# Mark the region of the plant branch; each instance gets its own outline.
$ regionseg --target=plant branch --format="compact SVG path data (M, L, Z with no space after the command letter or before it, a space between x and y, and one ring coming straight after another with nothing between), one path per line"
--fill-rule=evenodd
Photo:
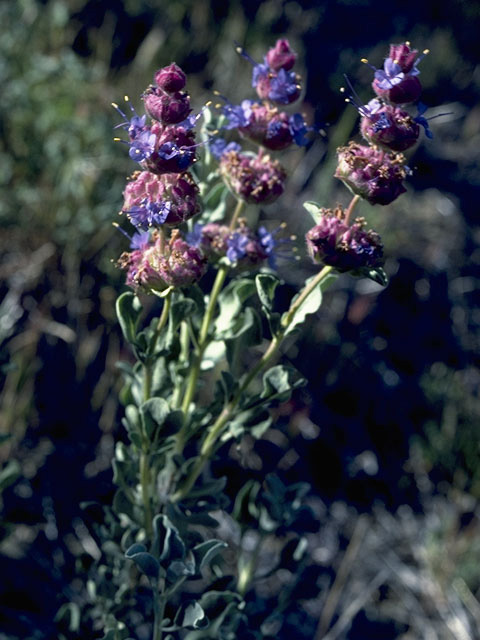
M200 454L184 482L172 497L172 502L176 502L186 497L196 481L210 457L225 426L232 416L243 394L256 377L270 362L274 357L279 349L298 309L317 286L319 286L332 270L331 266L325 266L317 275L300 293L291 305L289 311L285 314L280 331L273 339L264 354L246 377L231 401L227 404L212 426L200 449Z

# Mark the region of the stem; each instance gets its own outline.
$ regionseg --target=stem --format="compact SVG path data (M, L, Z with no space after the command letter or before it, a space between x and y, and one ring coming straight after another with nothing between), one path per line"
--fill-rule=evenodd
M186 321L182 321L180 328L180 348L179 363L183 365L188 361L190 341L189 340L189 327ZM176 409L180 407L183 388L183 384L179 381L179 377L177 377L177 383L174 390L171 402L172 409Z
M144 525L147 537L152 536L152 520L151 497L150 487L151 483L151 477L149 465L149 453L150 443L147 438L146 434L142 434L143 450L140 455L139 469L142 500L144 507ZM143 399L145 403L151 397L153 377L153 367L154 363L153 356L159 336L167 321L171 304L171 295L170 293L165 297L161 315L156 328L151 340L147 357L144 366L144 378Z
M260 537L256 546L245 565L239 569L238 581L237 582L237 591L242 597L246 594L253 579L261 547L263 541L263 537Z
M153 607L154 613L153 640L162 640L162 630L161 625L163 621L163 618L165 606L165 598L161 595L157 594L159 593L156 587L153 591Z
M345 213L345 217L344 222L347 226L349 223L352 213L360 199L360 195L355 195L352 199Z
M200 449L200 453L188 476L171 498L172 502L180 501L189 493L210 457L221 434L225 425L230 419L244 392L255 378L275 356L283 341L297 310L316 287L320 285L332 270L332 266L325 266L317 275L300 293L289 309L282 322L282 327L279 332L272 340L269 346L258 362L246 377L231 401L227 404L212 426Z
M171 292L164 298L164 302L161 315L150 344L147 359L144 365L144 391L143 395L144 401L148 400L151 396L151 392L153 372L153 359L152 359L159 336L167 321L171 303Z
M235 227L239 217L245 206L245 202L241 200L237 200L237 202L231 221L229 227L232 231Z
M147 538L151 537L153 532L152 529L152 515L150 499L150 483L151 481L149 463L149 456L147 452L142 452L140 456L140 476L142 499L144 507L144 525Z
M187 415L190 405L194 395L202 361L205 349L208 343L208 333L215 309L218 297L225 281L229 269L229 265L220 265L210 296L206 311L203 318L198 340L198 346L190 373L187 382L185 394L181 408L185 415Z

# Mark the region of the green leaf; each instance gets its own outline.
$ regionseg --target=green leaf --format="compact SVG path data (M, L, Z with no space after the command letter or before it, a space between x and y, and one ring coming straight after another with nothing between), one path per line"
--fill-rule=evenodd
M80 610L79 605L73 602L69 602L62 605L59 609L55 616L54 621L58 622L64 619L68 619L68 627L69 631L75 633L79 631L80 625Z
M175 616L174 623L175 624L182 628L193 629L203 629L209 626L209 621L201 605L197 601L191 600L181 604Z
M149 441L153 441L153 436L157 429L163 425L170 411L169 405L165 399L157 397L151 398L142 404L140 408L140 414L142 419L143 427Z
M129 547L125 553L125 557L134 561L138 568L148 577L157 581L160 571L160 566L158 560L151 554L147 552L145 545L139 543L135 543Z
M245 301L255 292L255 285L254 280L243 278L242 279L234 280L223 290L219 297L219 313L215 324L216 332L221 335L227 333L238 322L238 315L245 305Z
M166 515L160 514L153 519L154 539L152 547L152 553L159 558L159 560L167 566L171 562L175 560L183 560L186 555L186 550L185 545L177 529Z
M281 402L287 401L293 389L306 385L306 380L300 377L295 369L284 365L276 365L265 372L263 376L263 390L261 394L261 398L268 398L269 401L275 399Z
M292 320L288 328L285 333L286 336L291 333L302 325L305 321L307 316L317 312L321 305L322 301L322 293L338 275L334 273L330 273L325 278L320 285L316 287L304 301L296 311ZM306 286L317 276L315 275L306 280L305 285ZM293 304L300 294L297 294L292 301ZM287 316L284 313L282 320Z
M116 311L123 335L130 344L134 344L136 340L136 330L141 310L138 299L133 292L125 292L116 300Z
M0 472L0 492L6 488L14 483L21 475L21 468L19 463L15 460L10 460Z
M382 267L378 267L374 269L364 269L358 274L362 276L370 279L384 287L388 285L389 280L386 273Z
M226 543L216 539L211 539L195 546L192 550L195 558L196 570L198 573L213 560L213 559L220 551L228 546Z
M142 438L139 412L136 406L132 404L128 404L125 409L125 415L122 421L122 423L126 430L131 441L137 448L141 448L142 444Z
M318 224L323 216L322 211L323 207L322 207L317 203L313 201L307 201L303 203L303 207L306 209L313 219L316 224Z
M272 311L275 292L276 288L280 282L279 278L276 275L264 273L259 273L255 279L255 284L260 301L266 312Z

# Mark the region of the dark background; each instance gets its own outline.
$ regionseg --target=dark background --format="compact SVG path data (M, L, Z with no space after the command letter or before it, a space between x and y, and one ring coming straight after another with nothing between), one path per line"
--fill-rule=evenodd
M407 193L386 209L361 204L360 211L383 237L391 281L387 288L342 276L329 294L325 306L286 355L310 382L289 404L279 409L278 427L290 437L291 461L285 466L285 479L311 481L322 524L317 564L333 577L355 523L363 513L371 524L372 536L365 543L372 559L402 531L423 559L400 556L419 581L431 580L434 604L458 598L457 617L477 620L480 588L477 501L479 496L479 229L480 57L478 43L480 3L347 0L340 2L24 1L0 5L1 433L9 436L0 447L0 462L3 464L0 638L58 638L54 618L59 606L82 591L80 558L87 551L80 502L91 499L108 504L112 494L110 463L122 409L116 400L121 386L114 364L120 358L128 358L114 315L115 295L123 289L122 276L110 262L124 249L124 239L110 225L120 207L125 176L133 170L122 146L112 142L112 127L118 122L110 104L128 94L139 108L139 96L155 69L175 60L188 74L188 87L196 110L212 97L213 88L235 101L252 97L249 65L234 52L234 41L242 43L258 61L278 37L288 37L299 56L305 88L303 111L328 132L309 147L304 157L296 151L281 157L291 170L290 189L278 204L263 213L265 220L285 220L300 237L311 223L298 203L310 198L328 206L348 202L348 194L333 178L336 147L356 134L357 112L345 104L339 90L346 72L366 102L370 97L371 71L359 62L363 56L379 67L388 50L388 43L409 40L419 49L432 51L421 63L422 97L433 115L447 112L450 114L432 121L433 141L423 140L408 157L413 170ZM380 593L375 609L361 608L351 621L349 638L416 638L412 620L402 621L407 595L396 585L395 608L383 609L380 603L393 600ZM267 441L251 445L246 474L262 477L269 462L282 458L275 446ZM453 636L436 604L417 614L420 629L423 615L440 639ZM312 272L307 260L292 275L291 265L279 270L291 288ZM372 567L357 560L355 581L367 585ZM459 584L464 585L478 605L466 606ZM238 463L227 458L219 465L226 472Z

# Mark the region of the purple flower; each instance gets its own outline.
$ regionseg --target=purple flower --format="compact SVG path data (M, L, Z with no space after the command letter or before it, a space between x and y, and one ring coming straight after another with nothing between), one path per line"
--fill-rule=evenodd
M218 160L221 158L222 154L231 151L241 151L241 145L234 141L227 143L226 139L220 138L216 138L209 141L208 145L211 152L214 157Z
M179 288L189 286L201 278L206 269L207 263L206 258L200 250L190 245L182 239L178 230L174 230L168 242L164 242L158 232L154 232L151 241L130 252L124 252L120 257L118 263L121 268L127 271L126 284L137 290L141 290L148 294L154 291L162 292L170 287Z
M124 203L123 210L135 226L142 229L147 229L151 226L159 226L163 224L172 225L177 225L191 218L198 212L199 208L197 199L198 189L192 178L187 174L163 174L159 175L146 171L134 173L124 191Z
M231 263L235 263L247 256L247 249L249 242L249 238L247 234L239 232L232 232L227 241L227 250L226 255Z
M172 205L170 201L162 202L153 202L144 197L140 205L132 207L132 208L126 211L132 224L137 227L146 230L152 226L160 226L165 222L171 210Z
M234 105L228 102L223 108L223 114L227 117L227 122L224 126L226 130L248 126L252 113L252 107L255 103L251 100L243 100L240 105Z
M267 252L266 247L262 244L260 236L247 226L245 220L239 220L239 226L234 231L229 233L226 242L227 248L226 255L229 261L238 268L242 269L256 267L267 259L269 254Z
M308 252L314 262L332 266L339 271L357 271L367 268L374 268L382 265L383 251L383 246L379 235L371 230L367 231L364 229L366 222L358 217L350 227L345 222L345 212L339 206L336 210L323 209L321 218L318 224L307 232L306 239Z
M391 45L390 50L389 57L385 59L383 69L378 69L369 63L366 59L361 60L370 66L374 71L374 79L372 86L375 92L378 96L386 99L395 104L401 104L415 102L419 97L421 93L421 83L417 77L420 72L417 66L420 61L429 51L425 50L422 55L417 57L417 51L410 49L409 43L405 43L400 45Z
M297 100L300 94L300 88L296 74L292 71L288 72L281 68L279 71L271 75L269 82L268 98L273 101L283 104L289 104Z
M387 58L384 63L384 70L375 69L376 86L383 90L388 90L400 83L405 79L405 75L398 63L394 62L391 58Z
M149 245L150 241L150 231L145 231L143 232L135 232L131 238L130 248L143 250Z
M375 112L363 115L360 127L362 134L366 140L372 144L380 145L390 150L397 151L403 151L413 146L417 141L419 136L420 130L418 123L404 110L397 106L385 104L379 109L375 110Z
M359 195L372 204L388 205L405 191L403 181L409 172L405 164L405 157L401 154L390 154L376 147L360 145L351 141L348 146L338 148L338 162L335 177L340 179L354 193Z
M307 125L302 115L297 113L290 116L289 121L289 127L295 143L299 146L305 146L309 141L306 136L308 132L314 131L314 128Z
M151 156L155 150L156 138L155 134L151 133L150 129L147 128L141 132L134 138L132 140L129 145L130 146L129 153L130 158L137 162L142 162Z
M282 166L277 161L273 160L267 155L252 156L234 150L224 152L220 159L220 173L232 191L239 197L248 203L257 204L271 204L283 193L286 173Z
M265 252L268 258L268 263L271 269L276 269L276 263L278 258L288 259L292 259L294 250L292 247L292 242L296 239L295 235L287 238L283 237L277 237L280 232L284 231L287 224L283 223L272 231L268 231L264 226L259 227L257 232L261 245Z

